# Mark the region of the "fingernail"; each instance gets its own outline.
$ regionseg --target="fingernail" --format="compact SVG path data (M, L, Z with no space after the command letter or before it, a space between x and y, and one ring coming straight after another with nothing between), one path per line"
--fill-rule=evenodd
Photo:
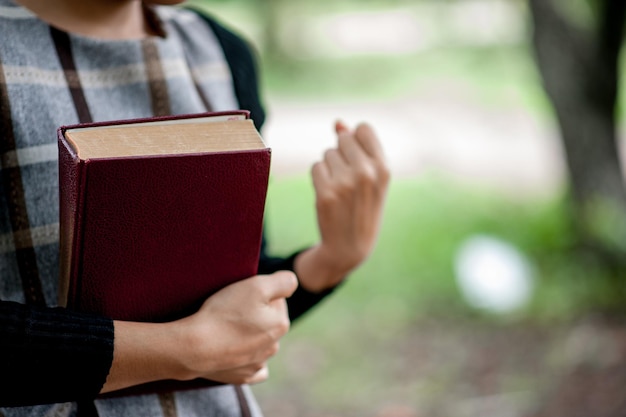
M342 132L347 131L349 130L347 126L341 120L337 120L335 123L335 131L338 133Z

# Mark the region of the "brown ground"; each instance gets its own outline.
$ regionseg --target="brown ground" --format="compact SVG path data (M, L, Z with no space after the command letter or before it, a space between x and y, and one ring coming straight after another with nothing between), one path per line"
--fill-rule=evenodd
M338 388L326 380L327 387L344 400L332 403L321 401L314 381L326 378L302 365L287 366L294 374L271 389L258 386L256 390L266 416L295 417L337 417L341 416L378 417L611 417L626 416L626 319L592 316L565 324L547 325L522 323L496 324L470 320L428 320L415 324L412 330L391 342L363 347L378 352L362 359L369 362L377 353L390 357L384 372L377 375L381 380L379 384L353 380ZM320 361L313 350L287 345L281 353L290 361L312 361L310 368Z

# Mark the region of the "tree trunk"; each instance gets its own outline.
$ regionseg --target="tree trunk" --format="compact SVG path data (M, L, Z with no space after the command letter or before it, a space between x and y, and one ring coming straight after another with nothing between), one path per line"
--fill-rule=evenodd
M618 66L626 12L626 2L622 0L606 0L599 26L596 31L582 29L569 22L555 7L552 0L528 0L534 25L533 41L537 62L547 94L553 105L560 128L565 151L570 180L574 223L582 244L611 254L614 261L623 264L626 257L626 189L618 149L618 139L615 114L618 91Z

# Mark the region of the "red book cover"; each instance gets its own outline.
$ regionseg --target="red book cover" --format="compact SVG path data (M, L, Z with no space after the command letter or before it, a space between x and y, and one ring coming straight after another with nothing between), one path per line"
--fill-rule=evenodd
M98 313L119 320L159 322L174 320L194 312L207 297L228 284L257 274L265 201L269 177L271 150L265 146L246 111L238 111L65 126L58 128L60 197L60 304L76 310Z

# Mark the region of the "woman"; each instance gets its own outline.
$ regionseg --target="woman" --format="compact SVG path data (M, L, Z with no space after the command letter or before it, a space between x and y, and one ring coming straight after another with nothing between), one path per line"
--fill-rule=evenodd
M376 242L389 176L380 144L372 129L364 123L352 130L337 122L337 148L329 149L312 170L321 242L286 258L269 257L263 246L258 275L229 286L208 298L198 312L175 322L155 324L118 321L56 307L58 266L58 178L55 130L58 126L85 122L244 108L250 110L257 127L261 130L265 116L258 92L254 58L244 40L210 18L175 6L182 1L93 0L0 0L0 123L2 172L0 286L0 401L4 416L82 415L217 416L262 415L247 386L268 378L266 361L278 351L280 338L287 332L291 322L312 307L367 258ZM185 379L206 378L224 383L218 387L177 392L95 399L138 384L165 379Z

